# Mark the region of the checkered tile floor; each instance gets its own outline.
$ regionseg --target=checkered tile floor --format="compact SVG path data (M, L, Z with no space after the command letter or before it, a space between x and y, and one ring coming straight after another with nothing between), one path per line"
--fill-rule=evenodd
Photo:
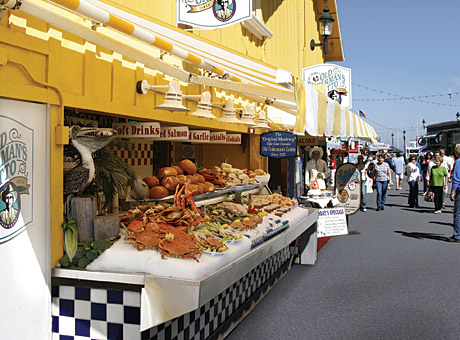
M290 257L289 246L270 257L245 276L200 308L196 310L140 333L140 292L121 291L65 286L53 286L52 295L52 323L53 339L65 340L78 339L98 339L131 340L135 339L150 340L173 340L205 339L211 335L268 280L273 276Z

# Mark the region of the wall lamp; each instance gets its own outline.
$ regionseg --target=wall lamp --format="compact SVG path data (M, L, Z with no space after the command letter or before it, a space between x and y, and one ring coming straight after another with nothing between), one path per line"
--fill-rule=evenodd
M319 17L320 27L320 35L324 37L324 42L322 43L315 43L314 39L313 38L310 42L310 47L312 51L314 50L316 46L323 46L323 53L327 55L328 43L328 37L331 36L333 23L335 21L332 16L329 12L329 10L327 7L323 9L323 14Z

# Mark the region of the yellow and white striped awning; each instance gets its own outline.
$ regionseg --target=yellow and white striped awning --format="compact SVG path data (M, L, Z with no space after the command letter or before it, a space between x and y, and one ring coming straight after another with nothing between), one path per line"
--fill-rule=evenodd
M314 88L301 81L296 81L295 88L297 107L297 118L294 133L302 135L306 133L311 136L326 137L353 137L371 141L375 141L378 137L374 129L369 124L352 112L342 107L336 102Z

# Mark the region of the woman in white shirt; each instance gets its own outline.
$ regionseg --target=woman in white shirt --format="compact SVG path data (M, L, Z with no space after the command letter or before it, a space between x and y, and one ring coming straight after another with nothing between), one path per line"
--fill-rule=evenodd
M408 184L410 189L409 193L408 202L410 208L420 208L418 201L418 181L421 175L419 169L416 164L417 160L415 156L411 156L408 164L406 167L406 172Z

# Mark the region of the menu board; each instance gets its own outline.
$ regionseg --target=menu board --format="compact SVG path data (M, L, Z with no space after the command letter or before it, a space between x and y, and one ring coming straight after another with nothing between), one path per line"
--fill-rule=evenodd
M292 157L296 155L297 147L297 139L296 135L290 133L279 131L272 132L261 134L260 151L260 155L275 158L281 158Z
M317 238L344 235L348 234L347 222L344 208L334 208L330 209L321 209L318 211L317 232Z

